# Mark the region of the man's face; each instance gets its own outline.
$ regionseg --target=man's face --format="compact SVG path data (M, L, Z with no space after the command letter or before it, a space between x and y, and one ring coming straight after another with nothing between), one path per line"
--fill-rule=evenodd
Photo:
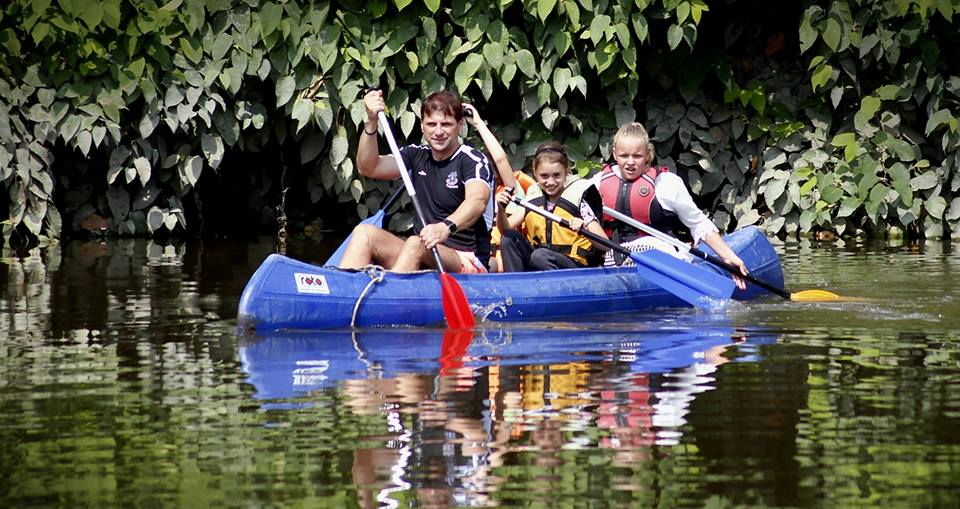
M449 155L457 146L460 123L452 116L442 112L434 111L427 114L422 118L421 126L424 138L434 152L438 153L445 156Z

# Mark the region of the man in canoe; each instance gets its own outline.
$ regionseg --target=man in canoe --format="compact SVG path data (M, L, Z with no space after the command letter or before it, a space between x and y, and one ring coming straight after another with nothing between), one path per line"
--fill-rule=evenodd
M493 181L488 160L481 152L460 142L459 133L463 123L463 109L461 99L451 91L443 90L428 94L421 106L421 127L425 143L421 145L407 145L400 149L425 215L426 226L415 220L415 235L404 240L384 229L363 223L355 228L339 266L343 268L359 269L373 263L397 272L407 272L436 267L431 250L437 246L445 270L449 272L471 273L486 272L490 253L490 225L492 221L492 203L490 199ZM381 90L371 90L363 98L368 117L358 145L356 160L358 171L366 177L393 180L400 176L400 170L393 155L380 155L377 140L378 114L386 108Z
M702 241L715 251L724 262L739 269L745 276L748 272L744 263L720 236L718 229L695 204L682 179L666 167L657 167L649 165L654 157L654 148L643 125L638 122L631 122L621 127L613 138L613 156L616 164L606 166L592 178L602 197L604 206L614 209L623 214L671 235L675 235L675 229L681 222L690 231L695 245ZM605 214L603 220L604 228L612 240L635 252L653 248L676 254L675 248ZM629 257L621 257L613 251L608 251L604 264L608 266L634 263ZM738 288L745 289L745 281L738 277L733 277Z
M560 269L596 266L602 263L605 246L596 244L578 232L583 228L603 238L607 239L598 218L602 212L600 196L590 182L570 174L571 163L563 146L557 142L546 142L537 148L532 165L534 178L537 184L528 189L526 201L555 214L569 222L570 228L564 227L535 212L520 208L511 213L507 208L513 195L508 189L497 193L497 225L502 229L501 252L504 272ZM527 234L518 231L522 224Z

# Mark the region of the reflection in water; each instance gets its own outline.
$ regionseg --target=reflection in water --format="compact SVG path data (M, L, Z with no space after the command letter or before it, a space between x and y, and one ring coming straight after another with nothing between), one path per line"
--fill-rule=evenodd
M477 506L526 501L562 490L566 450L608 450L612 467L631 468L652 460L652 447L679 445L691 403L696 395L712 389L716 367L729 361L723 352L744 339L727 328L703 328L699 331L544 329L486 329L460 337L437 331L365 331L257 336L243 341L239 350L243 365L266 408L294 409L313 406L315 392L339 389L351 413L378 417L385 432L357 438L361 443L380 444L355 450L352 472L361 506L393 505L410 496L426 507ZM631 491L642 487L622 478L609 489ZM532 493L504 491L503 486L532 485ZM774 340L757 335L750 340L754 345Z
M468 506L703 507L719 496L714 506L807 507L955 507L960 488L956 467L960 462L960 392L955 390L960 371L960 258L948 244L890 245L790 243L781 247L790 291L821 287L863 301L817 304L771 300L732 305L716 314L674 309L579 324L543 324L476 330L471 338L444 335L439 331L392 330L238 338L231 322L243 284L273 244L106 242L73 242L58 250L36 250L19 257L4 252L0 270L0 507Z

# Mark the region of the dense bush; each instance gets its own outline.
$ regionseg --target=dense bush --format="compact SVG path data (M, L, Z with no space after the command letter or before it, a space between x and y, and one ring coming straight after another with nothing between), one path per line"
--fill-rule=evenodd
M0 204L9 210L3 237L22 234L43 241L58 236L62 226L136 235L200 230L203 217L232 216L223 207L255 209L245 222L271 222L276 207L304 222L353 202L360 217L378 209L387 184L357 179L351 158L364 112L358 98L364 87L381 86L402 137L417 138L417 100L442 85L458 89L478 105L520 165L545 138L564 139L584 172L609 157L609 139L618 124L638 118L651 129L660 162L675 165L723 229L759 223L772 233L792 234L823 230L847 233L903 228L934 237L960 228L956 109L960 79L950 74L957 64L949 49L956 40L956 1L838 1L785 5L777 2L681 0L594 0L400 1L114 0L13 0L0 9L0 180L7 191ZM242 206L226 200L239 191Z

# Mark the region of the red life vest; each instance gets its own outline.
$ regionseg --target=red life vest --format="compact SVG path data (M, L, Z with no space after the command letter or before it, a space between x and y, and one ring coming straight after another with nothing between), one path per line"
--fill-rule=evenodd
M605 165L601 173L599 188L604 206L612 208L645 224L650 225L659 230L673 233L677 218L675 214L664 210L656 199L656 185L655 180L658 175L669 171L668 167L650 167L647 172L632 181L625 181L614 171L612 165ZM635 239L646 234L605 214L603 215L603 225L608 237L622 243Z

